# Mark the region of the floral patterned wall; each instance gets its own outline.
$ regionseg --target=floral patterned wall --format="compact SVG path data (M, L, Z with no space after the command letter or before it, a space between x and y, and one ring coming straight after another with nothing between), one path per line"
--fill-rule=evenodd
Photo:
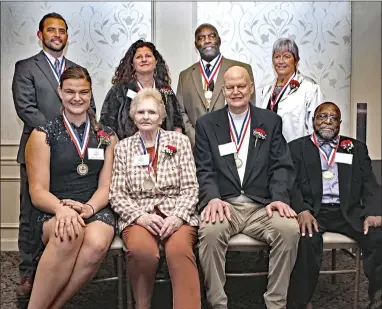
M346 2L206 2L198 2L197 9L197 24L208 22L216 26L222 39L221 51L225 57L250 63L254 72L257 96L259 100L262 88L275 78L271 57L273 44L278 37L289 37L295 39L300 51L300 59L299 68L302 73L309 76L320 84L324 100L330 100L338 103L342 111L343 118L342 131L349 132L350 110L351 47L351 2Z
M111 80L116 67L130 45L140 38L151 40L152 36L152 17L151 2L16 2L1 2L1 99L2 109L1 118L2 122L1 135L1 140L14 141L19 140L22 124L15 112L12 99L11 86L15 63L19 60L33 56L41 50L41 44L36 35L40 19L49 12L58 12L67 20L69 37L65 54L67 58L87 68L93 80L93 88L98 114L104 98L111 85Z

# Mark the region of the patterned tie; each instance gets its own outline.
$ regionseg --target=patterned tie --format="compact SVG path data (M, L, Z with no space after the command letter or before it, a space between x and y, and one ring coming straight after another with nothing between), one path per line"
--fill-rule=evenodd
M211 69L211 64L207 63L209 64L206 64L206 73L208 77L210 76L211 72L210 67ZM207 86L207 90L209 90L213 92L214 88L214 80L212 80L210 84Z
M56 59L55 62L55 69L58 76L59 78L61 74L60 69L60 63L58 59Z
M336 137L332 138L334 139L326 140L322 139L318 137L317 136L317 141L319 146L321 147L321 146L326 144L331 146L332 148L336 148L338 144L338 138Z

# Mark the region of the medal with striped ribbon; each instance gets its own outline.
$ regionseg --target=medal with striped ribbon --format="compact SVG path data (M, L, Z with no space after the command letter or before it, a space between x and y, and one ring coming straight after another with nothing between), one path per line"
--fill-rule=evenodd
M243 166L243 162L239 157L239 155L238 155L244 140L244 138L248 130L251 118L251 115L249 107L248 110L246 114L240 130L239 135L238 133L234 122L231 114L228 110L230 132L231 138L234 143L236 147L237 151L234 155L235 161L237 168L241 168Z
M81 163L77 165L77 172L80 176L84 176L88 174L89 169L88 167L84 162L84 158L86 150L88 145L90 134L90 119L88 115L86 115L86 122L84 134L82 141L76 130L75 131L69 121L65 115L65 113L63 113L63 118L66 129L72 140L81 159Z

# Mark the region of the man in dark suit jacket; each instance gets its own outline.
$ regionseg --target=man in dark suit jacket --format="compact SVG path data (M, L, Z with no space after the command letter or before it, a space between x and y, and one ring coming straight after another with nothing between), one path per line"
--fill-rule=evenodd
M185 132L189 138L193 148L195 144L195 125L197 119L208 112L214 111L223 108L225 104L225 99L222 90L224 75L227 69L233 66L240 66L245 68L248 72L252 81L254 81L252 69L250 65L238 61L227 59L220 54L220 50L221 40L217 30L212 24L202 24L195 30L195 46L200 54L201 60L180 73L178 82L177 93L176 95L178 99L185 127ZM206 75L207 66L210 66L210 76ZM251 96L251 100L255 103L255 91Z
M249 102L254 86L247 71L243 67L234 66L225 72L223 91L227 103L227 107L201 117L196 123L196 135L195 158L198 178L201 218L199 234L199 252L200 262L203 269L208 300L214 309L227 309L227 297L224 291L225 277L225 256L229 237L241 233L268 243L271 247L269 265L269 279L267 291L263 296L268 309L283 309L286 305L286 297L289 278L295 262L299 237L298 223L295 218L296 214L289 206L291 190L294 182L294 168L287 144L282 135L282 121L278 115L267 110L257 108Z
M381 300L382 282L382 267L381 188L378 184L371 167L371 163L366 145L361 142L345 136L339 136L341 117L340 109L333 103L325 102L316 108L313 120L314 134L290 142L290 147L297 175L292 197L292 207L297 213L302 236L300 240L298 256L291 279L290 292L288 298L292 302L297 303L299 309L313 308L310 302L316 285L321 265L323 245L322 234L327 231L340 233L350 237L357 241L362 248L362 256L365 273L369 280L369 294L371 301L370 308L382 308Z
M61 101L58 94L59 78L64 69L73 66L76 64L63 57L63 51L66 45L68 37L66 22L62 16L56 13L49 13L42 18L39 24L39 30L37 34L43 45L43 50L37 54L27 59L21 60L16 63L12 86L13 98L17 114L24 123L16 162L20 163L20 198L19 235L18 242L21 258L21 262L19 266L21 281L19 285L16 289L16 294L20 297L29 297L32 288L34 275L36 268L36 262L33 257L36 251L35 244L29 223L30 214L33 206L30 199L27 178L24 153L26 144L30 135L34 128L55 117L60 114ZM92 99L92 107L95 109L94 101Z

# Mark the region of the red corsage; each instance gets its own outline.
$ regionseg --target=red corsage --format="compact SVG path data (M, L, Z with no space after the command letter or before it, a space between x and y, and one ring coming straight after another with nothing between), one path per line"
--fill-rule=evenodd
M166 145L163 150L163 152L169 155L170 156L174 155L177 151L176 147L171 145Z
M266 138L266 134L264 130L260 128L257 128L253 130L253 134L255 137L256 138L255 143L255 148L258 140L259 139L261 139L265 140Z
M348 152L352 152L351 151L354 147L354 146L351 140L343 140L340 144L341 147Z
M102 145L106 145L106 146L110 144L111 140L110 139L110 134L107 133L103 130L101 130L97 132L97 137L99 141L98 148Z
M293 89L298 89L300 87L300 83L296 80L291 80L289 84L292 90Z

